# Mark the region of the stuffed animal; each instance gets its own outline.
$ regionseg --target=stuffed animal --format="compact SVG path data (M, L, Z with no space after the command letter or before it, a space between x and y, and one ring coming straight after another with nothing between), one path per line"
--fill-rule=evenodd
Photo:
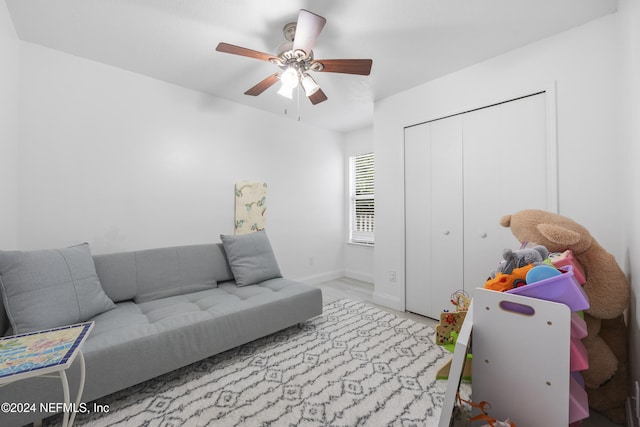
M538 265L544 262L549 256L549 252L545 246L537 245L530 248L525 248L515 251L506 248L502 253L503 259L495 270L490 274L490 278L496 278L497 273L510 274L512 273L514 269L524 267L530 264Z
M582 340L588 352L589 364L588 370L582 372L589 401L590 407L605 414L608 418L617 423L623 423L625 418L625 403L628 392L628 377L627 332L623 314L629 302L630 288L629 282L613 256L604 249L591 235L585 227L564 216L540 210L524 210L502 218L500 224L505 227L510 227L513 235L521 242L533 242L543 245L552 252L572 251L575 258L583 267L586 281L583 288L589 298L590 308L584 312L588 335Z
M526 284L526 276L529 270L534 266L542 264L549 256L549 252L543 245L538 245L531 248L526 248L516 251L509 249L503 250L503 259L495 270L490 275L485 284L483 288L502 292L522 286Z

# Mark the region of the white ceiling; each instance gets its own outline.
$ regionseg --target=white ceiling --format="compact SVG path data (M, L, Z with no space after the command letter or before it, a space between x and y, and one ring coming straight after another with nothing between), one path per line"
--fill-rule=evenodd
M617 10L617 0L324 0L320 1L262 0L6 0L19 38L31 42L111 65L260 109L282 115L286 105L293 120L296 115L297 103L277 95L277 84L258 97L245 96L243 92L278 69L272 63L216 52L215 47L221 41L272 54L284 39L281 30L285 24L296 20L299 9L303 8L325 17L328 21L314 48L315 58L372 58L373 65L370 77L319 72L315 76L329 100L314 106L301 96L299 110L302 121L338 131L358 129L372 124L373 102L417 85L521 46L582 24Z

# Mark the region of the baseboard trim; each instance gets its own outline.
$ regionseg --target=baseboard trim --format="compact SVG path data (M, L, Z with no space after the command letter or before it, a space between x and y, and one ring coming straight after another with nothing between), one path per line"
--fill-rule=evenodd
M346 276L344 270L336 270L334 271L326 272L314 275L296 278L291 279L293 280L308 284L313 285L332 280L339 279Z
M405 309L404 305L401 301L399 297L377 291L373 291L373 302L376 304L399 311L404 311Z
M374 283L374 279L373 275L362 272L346 269L344 275L345 277L372 284Z

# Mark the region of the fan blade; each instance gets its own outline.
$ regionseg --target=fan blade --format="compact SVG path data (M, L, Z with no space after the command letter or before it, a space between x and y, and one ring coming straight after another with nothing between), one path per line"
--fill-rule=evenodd
M245 95L255 96L259 95L269 88L279 80L280 73L278 72L266 78L245 92Z
M318 89L316 92L309 96L308 97L312 104L315 105L325 101L328 99L326 95L322 90L323 89Z
M369 75L372 67L372 59L324 59L313 61L312 65L319 62L322 66L321 72L327 72L351 74L364 75Z
M265 61L269 61L272 59L277 59L275 56L270 54L253 50L222 42L216 47L216 51L238 55L252 58Z
M323 17L303 9L301 9L298 16L292 50L303 50L308 55L309 55L313 47L318 36L326 23L326 19Z

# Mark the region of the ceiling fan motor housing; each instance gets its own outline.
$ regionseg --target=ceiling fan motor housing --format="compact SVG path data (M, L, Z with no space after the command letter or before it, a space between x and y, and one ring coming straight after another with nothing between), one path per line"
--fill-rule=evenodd
M287 41L292 42L294 41L295 33L297 25L297 22L288 22L283 28L283 33L284 37Z

